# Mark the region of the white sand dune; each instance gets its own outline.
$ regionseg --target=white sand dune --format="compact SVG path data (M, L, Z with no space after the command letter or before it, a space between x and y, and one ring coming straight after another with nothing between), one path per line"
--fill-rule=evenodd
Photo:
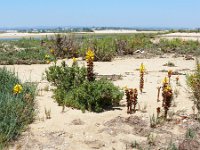
M55 34L56 33L1 33L0 35L0 39L6 38L10 39L8 38L23 38L36 37L40 37L51 36Z
M173 39L177 38L185 40L195 40L200 41L200 33L177 33L179 32L176 33L164 34L158 37L169 39Z

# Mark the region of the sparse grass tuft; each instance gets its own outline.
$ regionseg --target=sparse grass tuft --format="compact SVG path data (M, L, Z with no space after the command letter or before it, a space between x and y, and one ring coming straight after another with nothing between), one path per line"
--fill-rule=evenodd
M163 66L174 67L175 67L175 64L174 63L169 61L169 62L163 65Z
M186 139L193 139L197 136L196 135L195 131L190 128L189 128L186 133L186 136L185 134Z

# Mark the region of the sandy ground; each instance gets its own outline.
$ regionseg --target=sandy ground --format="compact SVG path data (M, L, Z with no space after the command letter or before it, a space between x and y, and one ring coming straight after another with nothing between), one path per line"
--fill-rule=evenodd
M94 33L96 33L105 34L103 33L108 34L123 33L160 33L161 32L161 33L166 31L145 31L130 30L95 30Z
M171 39L178 38L185 40L196 40L200 41L200 33L180 33L176 32L178 33L173 33L161 35L160 37L163 38Z
M147 112L138 111L134 114L131 115L126 113L125 98L121 101L121 106L116 109L97 114L89 112L83 113L79 110L75 110L70 108L65 108L64 114L61 107L52 99L52 91L46 91L43 89L47 86L51 87L46 80L42 79L42 75L49 65L21 65L5 66L8 68L16 71L23 82L38 82L38 95L36 99L38 107L38 113L35 122L29 126L28 130L22 134L18 140L14 142L10 149L37 150L41 149L52 150L56 149L65 150L86 150L95 149L118 150L133 149L129 146L135 141L142 143L147 144L147 134L151 132L156 132L157 136L156 147L150 149L157 149L167 145L170 141L170 139L174 139L175 144L177 142L175 139L179 138L185 134L186 128L187 125L182 125L183 122L180 123L168 128L168 123L162 128L162 132L150 129L149 124L149 117L156 112L156 108L162 104L157 102L157 87L162 84L163 79L167 73L160 71L170 69L179 71L181 73L189 73L195 67L195 61L193 60L185 61L183 57L177 58L168 57L166 58L140 59L128 58L117 58L111 62L95 62L95 72L101 75L110 75L114 74L123 76L121 80L114 81L114 84L123 87L127 86L131 88L139 88L139 73L137 70L142 62L144 63L148 72L145 76L145 84L144 93L138 95L138 100L141 110L146 104L147 108ZM186 80L185 75L180 75L180 86L176 86L175 81L176 76L172 76L172 83L173 89L177 89L180 93L175 100L177 107L172 107L171 111L176 112L184 109L184 114L191 114L193 103L189 97L185 80ZM44 109L51 110L51 119L46 119ZM162 65L170 61L174 63L177 67L168 67ZM72 60L67 60L67 64L71 64ZM123 122L123 118L128 118L128 121ZM80 59L79 64L84 64Z
M20 38L27 38L31 37L38 38L48 36L52 36L56 33L1 33L0 35L0 39L5 39Z

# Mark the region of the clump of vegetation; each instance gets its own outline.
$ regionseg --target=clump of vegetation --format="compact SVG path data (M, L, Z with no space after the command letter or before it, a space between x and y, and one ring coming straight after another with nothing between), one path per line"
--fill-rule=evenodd
M80 50L79 51L79 55L83 57L84 57L87 50L91 48L94 51L95 55L94 60L97 61L111 61L114 57L116 54L117 56L115 48L117 48L116 47L114 43L114 38L108 37L104 36L106 37L100 38L94 38L96 37L91 38L87 38L82 41Z
M23 64L42 64L46 63L45 60L45 54L47 53L48 49L47 47L41 45L41 44L40 40L30 39L20 39L22 40L14 41L0 42L0 64L3 65ZM46 42L47 42L47 40L43 40Z
M46 119L51 119L51 109L47 110L45 107L45 113Z
M47 63L44 57L47 52L51 53L52 48L54 51L54 55L58 58L67 58L80 57L85 58L85 54L90 47L95 53L94 61L110 61L116 56L133 55L137 55L137 51L139 53L144 52L143 56L147 56L147 54L154 55L159 54L172 53L185 54L200 55L200 43L197 41L186 41L179 39L168 40L166 39L162 39L158 42L152 42L152 39L159 34L130 34L132 35L124 34L126 35L114 34L93 35L73 34L68 35L60 34L56 34L54 38L48 39L48 38L40 40L32 39L24 39L13 41L6 41L0 42L0 64L34 64ZM173 67L175 65L170 62L165 65Z
M200 67L199 62L197 59L196 68L196 69L194 73L192 74L187 76L187 81L188 85L191 89L193 94L194 100L194 104L196 107L198 111L197 114L197 119L200 120Z
M190 40L186 41L181 39L174 39L170 40L166 39L161 39L158 45L158 47L160 47L162 51L162 52L167 53L171 53L188 54L199 54L200 43L198 41L194 41Z
M25 128L27 125L33 121L35 112L34 109L35 87L34 85L26 84L22 84L19 80L15 75L15 74L9 71L5 68L0 68L0 109L0 149L4 147L10 141L16 139Z
M151 134L150 132L147 138L148 144L151 146L155 146L156 145L156 141L157 135L156 134L151 132Z
M69 58L78 57L78 50L80 47L79 42L76 40L74 35L71 35L67 36L67 35L56 34L55 37L50 40L50 50L54 49L54 55L58 58Z
M185 134L186 139L194 139L196 136L196 134L194 130L190 128L189 128L186 133L186 136Z
M136 141L132 142L130 147L133 148L141 149L140 144L135 140Z
M174 67L175 67L175 64L174 63L169 61L169 62L163 65L163 66Z
M151 128L155 128L158 123L158 118L156 118L154 114L151 116L150 117L150 126Z
M178 150L177 146L171 141L170 140L169 146L168 144L167 150Z
M87 110L97 112L102 112L102 111L115 105L118 105L123 96L123 94L118 87L114 86L114 84L109 81L105 79L103 79L95 80L93 72L93 68L89 68L89 67L93 67L93 65L89 64L88 68L83 67L79 67L77 61L76 63L74 62L72 66L67 66L63 60L61 67L56 65L52 66L47 70L46 71L47 80L52 83L57 87L54 91L54 97L58 103L60 105L80 109L83 111ZM91 59L95 56L93 54L91 55L87 55L86 59L92 61ZM90 63L92 62L87 62Z

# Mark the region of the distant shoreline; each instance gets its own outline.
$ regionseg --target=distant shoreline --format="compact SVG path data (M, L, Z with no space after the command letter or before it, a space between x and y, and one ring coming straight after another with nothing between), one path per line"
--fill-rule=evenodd
M131 34L144 33L148 34L153 33L163 33L162 35L158 35L157 39L173 39L178 38L184 40L195 40L200 41L200 33L183 33L179 32L166 34L167 31L145 31L127 30L96 30L93 32L82 32L64 33L17 33L19 32L13 33L0 33L0 41L13 40L18 40L24 38L28 38L41 39L47 37L49 38L54 36L56 34L73 34L82 35L86 34L90 35L95 34L99 35L108 34Z
M69 33L21 33L15 32L17 33L0 33L0 40L7 40L12 39L29 38L42 38L48 36L46 37L50 37L56 34L71 34ZM166 32L164 31L144 31L128 30L94 30L94 32L74 32L74 34L129 34L133 33L131 34L140 33L155 33Z

